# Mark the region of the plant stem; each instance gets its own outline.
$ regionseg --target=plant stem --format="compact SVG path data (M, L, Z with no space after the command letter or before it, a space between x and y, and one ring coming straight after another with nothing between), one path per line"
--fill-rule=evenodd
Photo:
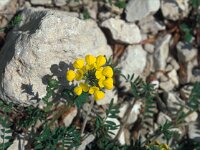
M124 129L127 123L129 117L131 113L133 107L136 101L136 100L133 99L131 102L131 103L125 113L126 115L124 119L122 121L122 125L121 125L119 130L115 138L113 139L116 140L121 136L122 132Z
M85 129L88 119L89 116L94 105L94 99L91 99L91 102L90 107L87 112L87 114L82 126L81 131L81 135L83 135Z

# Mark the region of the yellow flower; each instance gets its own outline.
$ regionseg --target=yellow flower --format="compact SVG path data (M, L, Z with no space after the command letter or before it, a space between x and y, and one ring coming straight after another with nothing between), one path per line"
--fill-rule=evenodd
M87 84L85 83L80 82L82 83L79 84L82 89L84 92L88 92L89 88Z
M74 80L76 75L74 71L72 70L68 70L66 75L66 79L69 81L70 81Z
M103 68L104 67L102 67L98 69L95 73L96 78L99 79L105 76L102 74Z
M91 65L95 63L96 62L96 58L92 55L86 55L85 59L88 65Z
M76 72L76 76L75 77L77 81L80 81L83 77L83 71L81 70L77 70Z
M103 81L103 84L106 89L111 90L113 87L113 79L111 78L107 78L107 79Z
M73 67L77 69L81 69L84 65L84 59L78 59L73 63Z
M103 77L99 79L98 84L100 88L103 88L104 87L103 82L105 80L105 76L103 76Z
M89 90L89 94L94 94L94 92L99 90L99 88L95 86L92 86Z
M106 63L106 59L103 55L99 55L96 59L96 64L97 68L101 67Z
M111 78L113 75L113 70L110 66L106 66L103 70L102 72L104 76L105 75L107 77Z
M94 93L94 99L97 101L105 97L105 93L102 91L96 90Z
M81 95L83 90L82 89L80 86L78 86L74 88L74 93L79 96L80 95Z
M86 65L86 70L91 70L95 68L95 64L90 64L92 65Z

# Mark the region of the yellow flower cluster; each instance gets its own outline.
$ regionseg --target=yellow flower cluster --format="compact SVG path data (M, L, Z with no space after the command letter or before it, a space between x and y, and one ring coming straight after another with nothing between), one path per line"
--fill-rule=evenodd
M79 96L80 94L81 96L82 92L87 92L92 95L94 95L94 99L97 100L104 98L105 94L103 90L106 89L111 90L113 87L113 69L109 66L105 66L106 62L106 58L102 55L100 55L96 57L92 55L88 55L83 59L79 58L74 61L73 66L75 70L68 70L66 74L66 79L71 82L71 81L75 80L80 82L78 86L74 88L74 93Z

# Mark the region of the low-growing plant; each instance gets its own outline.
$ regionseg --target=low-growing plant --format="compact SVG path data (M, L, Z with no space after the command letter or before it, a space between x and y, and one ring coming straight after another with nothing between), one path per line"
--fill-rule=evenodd
M199 83L195 84L190 97L185 107L190 108L189 113L183 114L182 106L174 122L166 122L158 127L153 134L150 134L143 142L140 136L135 139L131 137L130 144L121 145L118 140L127 125L127 121L130 115L131 110L137 101L142 101L143 105L143 114L140 115L142 120L140 124L141 128L145 125L147 119L153 119L155 113L153 110L156 106L155 98L156 92L154 85L144 82L142 78L131 75L126 76L121 75L130 86L130 91L125 96L129 99L128 101L129 105L124 117L118 125L113 119L117 120L120 106L118 104L114 104L114 100L112 99L109 105L105 107L104 112L94 110L101 108L95 105L104 98L107 90L112 90L114 87L114 76L116 68L112 65L111 61L107 60L105 56L101 55L96 57L92 55L87 55L85 59L81 58L76 59L73 64L73 69L69 69L66 73L66 80L69 81L69 86L63 88L57 79L50 78L46 89L47 93L44 97L40 99L38 104L27 106L20 106L11 102L7 104L0 100L1 111L0 116L1 131L0 134L2 141L0 148L4 150L10 146L18 134L23 134L25 139L27 142L26 146L28 149L45 150L53 149L51 150L77 149L84 143L84 139L91 135L92 135L96 138L85 146L87 150L141 150L170 150L169 145L169 141L175 139L178 133L172 129L184 123L184 119L192 112L196 111L200 106L199 100L200 98ZM70 126L65 126L62 122L62 116L72 108L78 108L78 114ZM167 142L165 143L160 143L157 139L161 134ZM173 147L180 148L184 143L181 141ZM85 104L89 104L88 109L84 111L83 107ZM82 119L80 113L85 111L85 117ZM117 129L119 132L115 133Z

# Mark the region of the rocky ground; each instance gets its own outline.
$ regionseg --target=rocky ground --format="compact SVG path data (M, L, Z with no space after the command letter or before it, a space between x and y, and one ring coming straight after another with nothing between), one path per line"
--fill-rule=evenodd
M140 130L139 134L145 139L145 135L154 131L160 124L164 124L166 120L172 121L177 114L180 106L186 104L194 83L200 82L200 55L199 51L200 47L200 6L196 6L192 0L147 0L112 1L94 0L0 0L0 46L1 50L0 57L0 67L1 81L0 94L2 99L6 101L13 101L17 103L30 105L35 103L35 96L40 98L46 94L47 77L53 75L64 85L66 84L65 77L66 69L71 62L78 57L81 57L87 54L92 54L96 55L103 54L109 57L113 54L113 59L116 65L121 68L121 72L126 76L133 73L142 77L145 81L155 84L158 93L155 99L157 107L153 110L155 114L153 118L147 121L154 126L147 126ZM180 133L182 138L188 138L200 142L200 108L185 118L185 126L176 129ZM119 118L123 118L127 109L129 104L123 98L123 92L129 89L123 78L119 78L120 84L116 86L115 90L108 92L105 98L97 103L99 106L109 104L111 99L114 98L114 103L120 104L120 111ZM128 125L122 136L119 140L121 144L128 144L127 136L134 133L131 129L134 125L135 129L140 118L143 106L142 102L138 102L133 107L128 121ZM77 113L76 109L68 116L66 124L70 124ZM14 148L10 147L10 150L18 149L12 145ZM158 137L159 141L163 141L161 137ZM118 119L116 123L121 124ZM15 144L19 143L17 140Z

